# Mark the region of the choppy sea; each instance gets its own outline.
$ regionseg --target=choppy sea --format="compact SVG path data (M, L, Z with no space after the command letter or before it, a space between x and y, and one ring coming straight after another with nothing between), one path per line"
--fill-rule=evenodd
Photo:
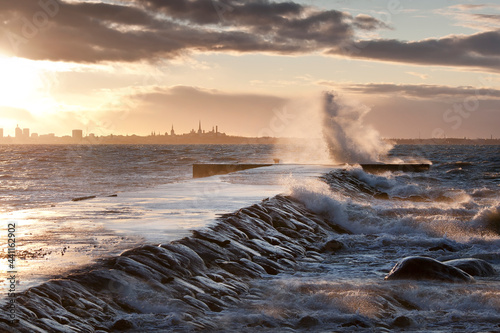
M0 145L0 208L3 233L1 241L4 281L2 293L4 305L0 314L0 332L107 332L125 330L132 332L182 332L201 331L254 332L345 332L360 331L471 332L500 331L500 146L395 146L389 154L402 160L427 160L433 163L427 172L388 172L374 175L366 173L358 166L318 164L316 160L294 161L290 147L258 145L233 146L24 146ZM383 279L398 261L408 256L423 256L443 261L465 258L483 259L498 272L487 276L475 276L473 283L407 279L391 281ZM283 156L292 164L283 164L200 180L190 179L193 163L268 163ZM16 222L16 294L8 296L8 226ZM69 201L86 195L96 198L82 201Z

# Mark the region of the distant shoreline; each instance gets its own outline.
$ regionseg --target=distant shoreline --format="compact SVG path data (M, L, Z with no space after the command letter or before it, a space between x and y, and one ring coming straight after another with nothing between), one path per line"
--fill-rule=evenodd
M399 145L500 145L500 139L476 139L454 138L434 138L430 139L386 139L388 142Z

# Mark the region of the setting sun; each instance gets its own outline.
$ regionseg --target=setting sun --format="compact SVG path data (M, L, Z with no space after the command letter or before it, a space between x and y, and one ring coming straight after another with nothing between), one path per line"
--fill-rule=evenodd
M36 95L38 90L41 86L41 82L38 70L34 66L30 66L29 61L17 58L0 58L0 72L2 75L0 78L0 89L2 93L2 99L0 103L3 105L14 107L24 107L31 102L31 99Z
M52 110L56 104L51 95L51 89L54 83L54 71L39 63L27 59L17 58L0 57L0 88L1 94L0 107L7 108L18 109L35 117L40 117L45 115ZM5 111L0 110L0 118L5 118Z

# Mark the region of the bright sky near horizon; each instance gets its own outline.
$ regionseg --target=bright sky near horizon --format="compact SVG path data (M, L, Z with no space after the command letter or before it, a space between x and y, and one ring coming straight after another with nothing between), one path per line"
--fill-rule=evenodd
M500 1L396 0L274 0L170 0L91 1L69 0L18 0L0 2L0 126L6 135L13 136L16 125L41 134L70 135L72 128L99 135L165 133L174 125L176 132L181 133L197 127L199 119L208 131L215 125L228 134L252 136L318 136L323 91L334 91L345 100L372 109L365 116L365 122L374 126L385 137L407 138L452 137L500 137Z

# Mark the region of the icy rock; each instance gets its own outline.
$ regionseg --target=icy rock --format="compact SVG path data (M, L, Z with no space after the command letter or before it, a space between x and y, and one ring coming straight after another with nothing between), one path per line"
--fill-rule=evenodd
M135 325L130 321L126 319L119 319L112 325L111 329L114 330L127 330L135 328Z
M344 244L342 242L335 240L329 240L321 247L320 252L320 253L324 253L328 252L330 253L334 253L344 248Z
M387 280L398 280L402 279L419 280L435 280L447 282L474 282L474 278L470 275L462 270L440 262L431 258L414 256L412 257L408 257L403 259L396 264L385 278Z
M318 325L320 322L318 319L312 316L303 316L299 321L297 325L297 327L302 328L310 328Z
M474 258L465 258L463 259L459 259L451 260L443 262L444 264L449 265L462 270L467 273L473 276L482 276L480 277L492 276L496 274L496 271L491 264L483 260Z
M404 316L400 316L396 318L395 318L392 324L393 327L403 328L411 326L413 324L413 320L411 318Z

